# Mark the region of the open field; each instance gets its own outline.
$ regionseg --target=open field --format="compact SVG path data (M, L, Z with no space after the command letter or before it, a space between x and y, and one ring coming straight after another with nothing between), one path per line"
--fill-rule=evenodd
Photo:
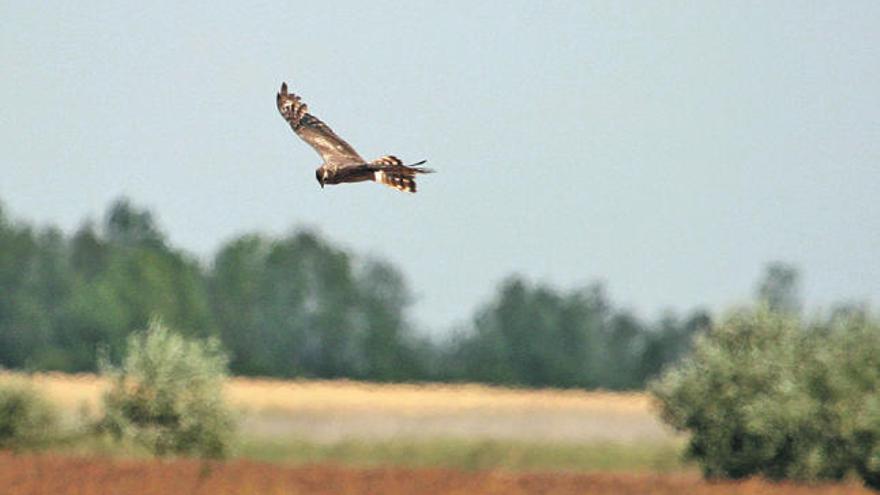
M472 385L382 385L340 381L281 381L232 378L224 393L242 415L242 440L232 461L207 463L192 459L155 460L133 446L87 436L57 445L52 453L15 455L0 451L0 494L79 494L128 493L140 495L172 493L219 494L430 493L679 494L872 494L857 484L807 486L754 480L738 483L708 483L701 480L694 467L683 463L680 454L684 438L673 434L657 421L647 395L555 390L519 390ZM0 373L0 380L29 379L60 407L72 426L84 409L96 415L106 382L92 375L39 374L30 376Z
M404 438L457 438L473 440L503 440L578 443L664 443L677 440L676 436L659 422L652 410L649 398L645 394L593 392L573 390L523 390L477 385L404 385L370 384L347 381L291 381L232 378L225 392L231 403L243 413L243 430L250 438L295 438L315 442L332 443L354 438L381 440ZM29 378L54 401L72 414L84 407L97 411L106 382L92 375L35 374ZM0 381L21 375L0 374Z
M235 451L236 457L289 464L335 463L355 467L399 466L404 467L439 467L474 471L479 469L656 472L671 472L686 469L680 454L683 439L664 428L653 415L650 402L646 395L556 390L522 390L474 385L386 385L339 381L290 381L231 378L225 391L231 403L241 412L242 437ZM27 379L61 407L68 424L74 425L84 410L95 418L106 382L93 375L31 374L0 374L0 381ZM57 445L54 449L67 454L124 457L147 457L146 453L133 446L88 437Z
M440 467L471 471L490 469L522 471L561 470L576 472L681 472L691 467L683 462L680 444L671 442L661 443L578 443L505 440L475 440L452 438L421 439L403 438L387 440L351 439L328 443L286 438L281 440L247 439L238 448L238 456L249 459L297 464L334 463L357 467L399 466L404 467Z
M847 484L808 486L785 483L775 484L757 480L741 482L707 483L692 474L632 474L518 473L487 471L471 473L451 470L386 468L356 469L327 465L292 467L241 460L225 463L203 463L192 459L169 461L67 457L55 455L14 455L0 452L0 484L5 495L82 495L115 494L162 495L173 493L223 495L322 494L355 494L372 493L388 495L418 493L445 494L516 494L541 493L590 495L595 494L633 494L750 495L765 494L794 495L867 495L871 492L857 485Z

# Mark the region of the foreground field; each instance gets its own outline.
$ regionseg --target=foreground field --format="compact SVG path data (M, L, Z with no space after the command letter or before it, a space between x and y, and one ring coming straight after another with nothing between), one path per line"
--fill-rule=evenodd
M53 445L53 453L18 455L0 452L0 494L93 494L114 493L140 495L175 493L214 494L429 493L680 494L865 494L872 493L852 484L805 486L752 480L742 483L708 483L701 481L694 467L683 463L680 454L684 439L660 425L646 395L554 390L530 391L471 385L380 385L341 381L291 381L231 379L224 393L241 414L243 435L234 459L224 463L204 463L193 459L155 460L134 445L122 445L97 436L70 434L70 440ZM28 379L62 409L71 430L99 413L101 396L108 383L92 375L39 374L26 376L0 373L0 381Z
M830 485L808 486L789 484L774 484L757 480L735 483L705 483L695 475L531 473L483 472L470 473L436 469L410 469L392 468L356 469L328 466L289 467L246 461L207 464L192 460L160 461L65 457L54 455L28 455L18 456L0 452L0 485L5 495L84 495L113 494L162 495L173 493L223 495L320 494L357 494L372 493L388 495L418 493L445 494L528 494L541 493L590 495L595 494L639 494L750 495L763 494L798 495L867 495L872 493L857 485Z

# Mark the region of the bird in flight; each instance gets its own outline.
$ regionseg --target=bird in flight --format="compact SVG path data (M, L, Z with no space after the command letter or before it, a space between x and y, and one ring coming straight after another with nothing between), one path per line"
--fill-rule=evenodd
M417 174L433 173L432 169L420 167L426 160L407 165L395 156L389 155L367 162L345 141L337 135L323 122L308 112L307 105L301 101L300 97L289 92L285 81L277 94L276 101L279 112L299 137L317 151L324 161L316 170L316 178L322 188L327 184L336 184L352 182L372 181L383 184L401 191L416 192L415 178Z

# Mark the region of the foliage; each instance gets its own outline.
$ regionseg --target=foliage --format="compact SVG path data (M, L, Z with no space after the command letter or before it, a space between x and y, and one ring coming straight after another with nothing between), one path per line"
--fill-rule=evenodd
M125 359L119 370L105 364L105 373L112 377L113 387L104 397L105 416L100 425L102 430L108 431L118 438L132 438L158 455L175 454L192 454L214 458L227 456L233 438L235 421L223 398L223 385L226 374L227 360L216 339L200 340L188 339L173 332L154 319L146 331L134 333L128 338Z
M759 301L772 311L797 315L801 308L799 278L799 271L792 265L781 262L773 262L768 264L757 288L757 297Z
M151 213L123 198L112 203L100 223L87 221L69 238L54 228L39 230L7 219L0 208L0 365L16 369L96 371L98 349L105 349L112 360L122 359L128 336L157 316L188 337L218 337L229 354L231 371L237 374L282 377L350 378L377 381L459 380L541 387L637 388L688 351L692 337L709 319L701 311L684 318L669 314L656 323L643 321L630 312L613 307L598 284L565 292L514 277L500 284L495 295L453 339L433 340L419 335L408 314L413 298L401 273L387 262L359 257L331 243L316 233L304 229L276 239L248 233L224 243L206 266L170 244Z
M804 375L806 388L817 405L816 416L820 418L818 443L819 455L833 462L837 469L853 468L870 487L880 490L880 322L872 319L865 313L850 313L836 317L823 328L817 328L814 349L815 359L801 365L799 369Z
M405 312L411 298L400 274L388 264L377 262L360 262L347 253L331 246L317 235L309 232L301 232L274 242L255 235L241 237L226 245L217 256L208 282L222 339L233 352L231 367L237 373L277 376L304 376L326 378L347 377L376 380L417 379L422 375L419 363L409 358L413 353Z
M145 324L156 313L178 328L191 331L198 329L210 334L212 326L209 304L200 267L186 256L169 248L147 212L135 210L125 199L112 204L101 234L88 222L70 240L54 229L39 231L8 221L0 210L0 358L0 365L12 368L50 369L70 371L95 371L97 347L106 347L115 358L121 355L128 334Z
M739 478L760 474L776 479L791 478L804 480L841 479L853 469L870 485L880 487L880 326L866 318L837 318L808 328L792 315L763 308L735 313L696 341L693 354L651 387L659 403L663 419L676 428L690 433L689 455L699 461L706 476Z
M54 406L31 386L23 382L10 382L0 384L0 449L26 450L44 447L55 438L58 432L58 414Z
M509 385L629 389L641 387L647 378L657 373L666 363L676 360L688 349L691 337L708 318L699 312L683 322L668 314L659 328L653 328L626 311L614 309L599 285L565 293L546 286L533 286L518 278L510 278L500 287L495 301L478 312L471 331L458 337L450 358L456 378Z

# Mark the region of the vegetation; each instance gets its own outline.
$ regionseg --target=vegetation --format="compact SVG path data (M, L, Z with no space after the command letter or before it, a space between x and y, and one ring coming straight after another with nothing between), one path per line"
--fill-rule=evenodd
M625 471L664 472L681 471L684 467L678 444L674 442L628 444L615 442L577 443L500 440L475 440L451 438L439 439L402 439L384 440L350 439L327 443L304 439L286 438L277 440L249 439L242 444L241 457L257 460L302 464L321 463L333 463L361 467L392 466L419 467L438 467L472 471L494 469L518 471L558 470L577 471Z
M217 457L228 454L233 420L220 397L227 364L234 374L396 382L455 381L531 387L638 389L662 374L652 388L666 422L689 434L688 452L708 477L839 480L854 472L871 487L880 488L880 322L865 309L854 305L836 307L828 316L803 319L796 268L782 263L771 263L756 288L758 307L736 311L719 322L699 310L685 316L669 314L651 323L613 305L599 285L563 291L514 276L501 283L494 297L447 341L420 339L407 313L412 298L401 274L386 262L361 258L335 246L314 232L300 231L280 239L247 234L227 242L206 266L169 244L150 213L121 200L111 205L101 225L85 224L70 238L54 228L38 230L0 215L0 366L28 370L94 371L101 355L123 366L110 372L115 385L105 397L102 428L160 454L178 453ZM416 464L443 455L456 466L541 465L542 448L479 441L455 444L422 441L418 444L341 442L330 446L299 441L297 453L251 441L269 455L324 459L336 454L351 459L406 459ZM38 395L23 389L0 393L0 445L30 447L53 431L54 415ZM181 332L177 335L156 322L158 317ZM580 450L570 456L588 460L590 454Z
M460 335L453 343L449 358L444 361L450 377L464 381L476 381L496 384L541 387L569 387L602 388L615 390L640 388L665 366L678 360L689 348L692 335L708 324L708 316L698 311L683 321L669 314L654 327L645 324L627 311L614 310L600 286L564 293L545 286L533 286L518 278L511 278L502 284L495 301L477 313L473 328Z
M227 380L224 392L232 408L240 408L242 421L233 457L289 464L333 463L359 467L402 466L474 470L501 469L516 471L550 470L585 471L644 471L667 472L685 470L680 453L683 442L659 428L647 397L639 393L590 392L575 390L529 390L471 385L370 384L347 381L293 381L238 379ZM53 373L24 376L13 374L0 374L0 381L28 381L69 416L83 403L96 404L104 391L113 390L118 377L76 376ZM52 445L55 452L85 457L148 458L154 454L152 445L138 442L131 433L118 443L108 436L83 435ZM420 427L395 429L393 425L407 421ZM608 433L609 423L616 432Z
M853 470L870 486L880 489L880 326L863 312L839 313L826 322L806 325L788 312L763 309L738 311L697 340L693 354L654 385L653 390L660 404L663 418L676 428L690 433L688 454L698 461L707 476L741 478L759 474L776 479L840 480Z
M636 389L688 351L692 336L709 323L709 316L699 311L683 318L670 314L655 323L644 322L626 310L615 309L599 285L566 292L513 277L500 285L496 296L452 339L434 342L419 337L407 314L412 296L399 272L386 262L361 258L333 245L314 232L300 231L278 239L248 233L224 244L206 267L169 244L150 213L123 199L111 205L100 225L87 222L69 238L54 228L38 230L8 218L0 210L0 300L0 367L31 370L96 371L98 350L103 348L112 360L122 359L128 337L157 316L187 337L218 337L230 358L230 370L235 374L272 377L347 378L375 381L475 381L516 386Z
M58 427L58 414L54 406L29 384L23 381L0 384L0 449L27 450L45 447L56 438Z
M100 424L101 429L120 439L130 438L158 455L175 454L197 454L205 457L218 458L228 454L235 428L233 417L223 398L223 383L226 373L226 360L216 340L190 340L172 332L154 319L146 331L132 334L128 339L126 355L122 366L118 370L107 366L105 372L111 377L113 385L104 398L104 417Z
M641 442L637 443L599 442L574 443L554 441L533 441L502 439L433 438L429 439L406 437L389 439L349 438L328 442L296 437L270 438L244 435L233 457L226 460L242 459L288 465L332 464L361 468L391 467L434 468L470 471L503 470L514 472L545 471L594 472L641 472L668 473L693 472L692 465L683 460L680 442ZM80 457L108 457L120 459L145 459L153 457L153 452L140 444L128 442L111 442L99 437L81 437L75 442L60 443L51 450L55 453Z

